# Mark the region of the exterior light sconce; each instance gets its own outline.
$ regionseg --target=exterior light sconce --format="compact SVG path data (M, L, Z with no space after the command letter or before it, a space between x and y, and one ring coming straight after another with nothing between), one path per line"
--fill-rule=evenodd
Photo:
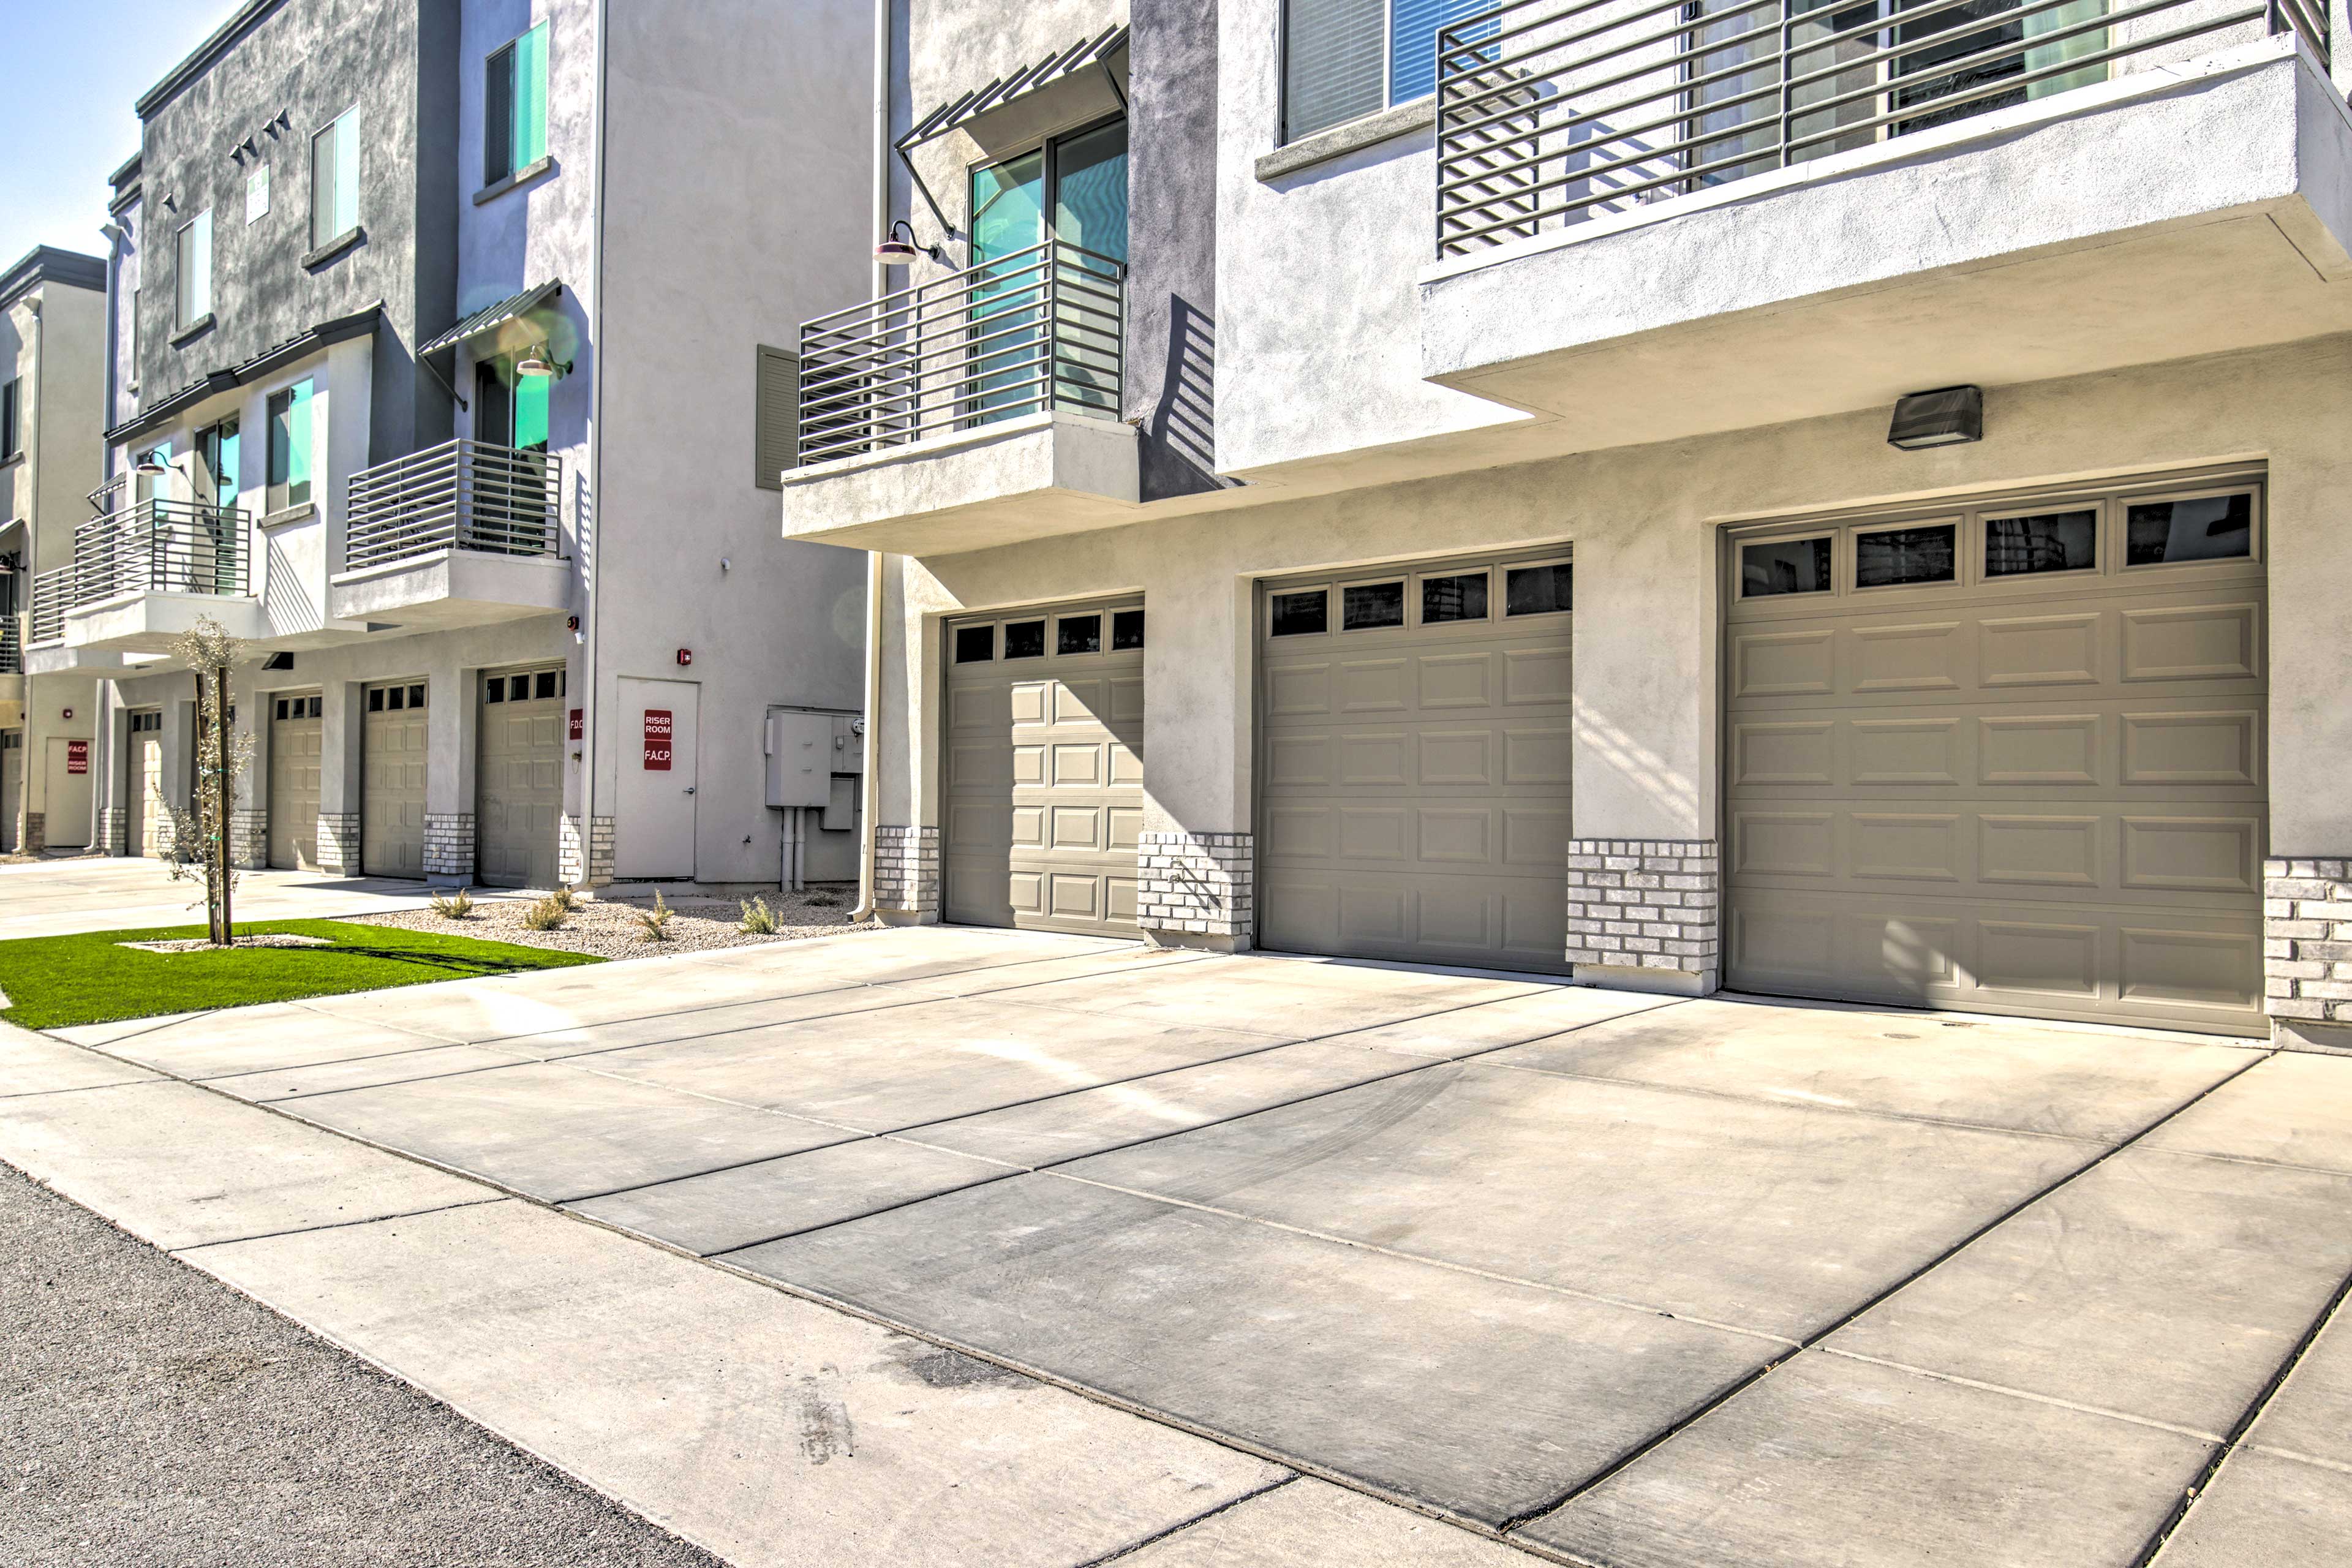
M572 367L571 362L555 363L546 357L544 346L530 353L516 364L515 371L519 377L540 378L551 378L568 374Z
M893 222L888 234L874 249L874 259L883 266L902 266L910 264L919 255L927 256L936 263L945 265L945 256L938 246L922 247L918 244L910 223L903 218ZM898 237L903 229L906 237Z
M1896 403L1887 439L1890 445L1904 450L1916 450L1980 441L1983 434L1983 395L1979 386L1963 385L1905 395Z
M152 451L141 458L134 466L134 472L140 476L152 478L167 476L172 472L168 464Z

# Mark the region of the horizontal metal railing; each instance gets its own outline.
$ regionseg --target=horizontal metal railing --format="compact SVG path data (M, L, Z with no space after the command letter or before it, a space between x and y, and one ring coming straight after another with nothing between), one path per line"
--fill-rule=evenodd
M561 553L562 458L460 437L357 473L350 479L345 557L347 569L357 569L452 549L508 555L553 555Z
M234 507L152 498L81 524L76 531L70 595L70 607L80 607L127 595L150 592L241 596L250 593L247 514Z
M35 647L62 641L65 616L72 602L73 568L66 565L34 576L29 602L27 645Z
M1053 409L1117 418L1120 405L1126 268L1122 262L1065 241L1052 240L812 321L802 327L798 452L802 463L884 449L942 433Z
M2188 58L2191 41L2236 31L2246 38L2291 32L2324 63L2329 51L2326 0L1512 0L1437 31L1437 251L1452 257L2104 80L2123 61L2147 68Z

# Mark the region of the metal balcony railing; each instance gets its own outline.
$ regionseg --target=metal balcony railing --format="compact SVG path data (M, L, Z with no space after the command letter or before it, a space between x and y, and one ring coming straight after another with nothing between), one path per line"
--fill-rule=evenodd
M2107 79L2112 72L2176 62L2194 54L2190 42L2232 32L2244 38L2292 32L2324 63L2329 55L2326 0L1513 0L1438 30L1437 253L1462 256L1550 228L1735 181Z
M1051 241L809 321L802 327L798 452L803 464L884 449L943 433L1054 409L1117 419L1120 406L1125 264L1070 243Z
M69 607L79 608L127 595L153 592L242 597L250 592L247 515L236 507L152 498L81 524L76 531Z
M505 555L555 555L561 552L562 458L462 437L356 473L350 481L345 560L352 571L453 549Z
M67 566L37 574L33 579L29 605L27 646L39 647L62 641L65 614L72 603L73 567Z

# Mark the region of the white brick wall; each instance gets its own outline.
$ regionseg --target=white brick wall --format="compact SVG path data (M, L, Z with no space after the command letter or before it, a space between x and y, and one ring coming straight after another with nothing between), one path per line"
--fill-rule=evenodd
M561 840L559 853L559 878L567 887L602 887L613 880L614 835L614 817L601 816L592 819L590 839L583 852L579 818L566 815L561 820Z
M429 813L425 814L423 868L427 877L470 879L475 870L475 816L469 813Z
M2264 931L2265 1013L2274 1018L2352 1026L2352 859L2269 858L2264 861Z
M1572 963L1669 970L1698 974L1706 990L1716 988L1720 970L1719 908L1720 878L1717 845L1714 840L1571 839L1569 847L1566 958Z
M1247 940L1254 932L1254 835L1242 833L1146 832L1141 834L1139 853L1138 921L1145 929Z
M234 866L242 868L260 868L266 867L268 856L268 814L265 808L237 807L231 811L229 831L231 860Z
M876 827L876 906L925 915L936 915L940 908L941 889L940 829L932 826L915 827L880 825Z
M317 848L322 871L352 875L361 872L361 816L356 813L323 813L320 816L317 835Z
M128 816L126 807L110 806L101 809L100 816L100 843L106 854L119 856L132 852L128 845Z
M36 854L45 849L45 813L27 811L23 814L23 827L20 844L20 853Z

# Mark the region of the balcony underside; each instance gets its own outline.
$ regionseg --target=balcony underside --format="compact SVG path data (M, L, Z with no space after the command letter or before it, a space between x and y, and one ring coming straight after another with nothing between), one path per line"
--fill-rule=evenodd
M1135 520L1139 502L1137 437L1134 428L1114 420L1065 413L1038 413L784 473L783 537L917 555L946 554L1113 526Z
M546 554L501 554L445 549L340 574L330 582L328 614L335 619L413 631L434 631L480 626L562 612L571 607L572 580L570 562Z
M2325 76L2280 38L2189 65L2156 70L1566 228L1430 268L1421 280L1423 374L1433 381L1538 416L1480 437L1495 457L1519 458L1665 440L1888 405L1902 393L1953 384L2023 384L2352 331L2352 117Z
M170 652L175 640L206 618L219 624L232 637L255 642L269 636L268 621L258 598L207 595L152 592L129 595L68 612L65 617L63 645L68 651L160 654ZM68 668L99 668L86 664Z

